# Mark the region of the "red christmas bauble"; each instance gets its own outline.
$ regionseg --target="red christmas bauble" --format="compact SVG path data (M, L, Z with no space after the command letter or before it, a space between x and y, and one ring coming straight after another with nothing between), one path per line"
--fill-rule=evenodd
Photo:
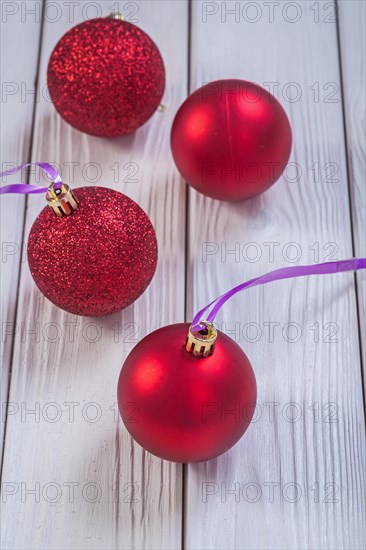
M254 83L234 79L216 81L205 85L190 95L178 110L171 130L171 146L174 159L178 169L185 180L198 191L215 199L234 201L252 197L266 190L279 178L289 159L292 140L290 124L284 110L278 101L268 92Z
M134 25L111 16L86 21L72 28L60 40L51 54L48 66L47 79L50 96L58 112L67 122L80 131L97 136L112 137L131 133L147 121L159 106L165 88L165 70L161 55L156 45L147 34Z
M256 399L256 381L250 362L239 346L226 335L219 333L214 354L208 357L197 357L186 351L184 344L190 324L183 323L163 327L145 337L132 351L127 358L121 371L118 384L118 401L120 414L127 429L135 440L148 451L161 458L176 462L197 462L214 458L231 448L242 436L248 427L254 412Z
M49 206L45 207L36 219L29 234L27 253L30 270L36 284L43 294L57 306L71 313L86 316L103 316L125 308L138 298L147 287L154 274L157 262L157 244L155 232L150 220L141 207L128 197L112 189L100 187L83 187L74 190L75 195L79 202L79 207L72 214L60 218L56 217Z

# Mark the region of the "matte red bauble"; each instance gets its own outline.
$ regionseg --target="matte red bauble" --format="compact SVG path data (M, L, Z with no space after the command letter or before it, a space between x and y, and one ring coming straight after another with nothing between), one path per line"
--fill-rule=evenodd
M134 25L115 16L85 21L70 30L60 39L51 55L48 66L47 79L50 96L58 112L67 122L80 131L97 136L112 137L131 133L147 121L159 106L165 88L165 70L161 55L156 45L147 34Z
M157 243L154 229L146 213L130 198L112 189L100 187L81 187L70 193L68 186L63 185L62 190L56 190L59 196L49 197L50 207L46 206L36 219L30 231L27 254L31 273L38 287L45 296L57 306L73 314L88 316L103 316L123 309L137 299L146 288L154 274L157 261Z
M171 130L171 146L174 159L178 169L185 180L198 191L215 199L234 201L252 197L268 189L281 175L289 159L292 141L290 124L284 110L278 101L268 92L256 84L240 80L220 80L205 85L190 95L178 110Z
M167 460L184 463L204 461L215 457L230 449L242 436L248 427L255 409L256 395L256 381L250 362L239 346L231 339L222 333L218 334L213 354L206 357L198 356L188 350L189 343L185 345L189 324L183 323L164 327L146 336L130 353L122 368L118 385L118 398L119 410L126 428L137 442L152 454Z

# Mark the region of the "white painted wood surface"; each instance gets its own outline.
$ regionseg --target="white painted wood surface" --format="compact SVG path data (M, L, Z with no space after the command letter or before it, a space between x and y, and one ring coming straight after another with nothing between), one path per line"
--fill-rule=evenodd
M20 159L26 162L30 154L30 146L32 131L32 119L35 100L35 87L41 18L31 17L27 25L23 24L20 16L12 13L17 7L14 3L10 3L7 11L2 4L1 49L1 122L0 159L0 173L18 164ZM1 311L2 328L1 351L2 378L1 395L2 404L7 401L8 383L14 333L16 329L15 320L19 273L22 249L25 200L24 196L9 195L0 199L1 217ZM15 42L18 49L17 63L6 62L13 57ZM41 9L37 7L38 2L28 2L28 8L37 10L41 15ZM4 415L6 411L2 411L1 434L1 445L3 441ZM25 52L32 51L33 55L28 57Z
M160 257L158 271L146 293L128 310L101 320L78 318L55 308L36 290L26 263L22 261L13 359L10 367L11 340L5 349L5 373L12 370L3 467L2 542L3 549L158 549L361 548L365 546L365 441L355 279L352 274L282 283L249 291L227 303L217 325L237 339L252 361L258 384L257 418L241 441L223 457L201 464L182 467L159 460L135 445L120 422L116 423L115 390L121 364L138 338L164 324L183 320L186 306L188 321L199 307L234 284L278 266L289 265L297 250L298 264L352 257L352 230L356 253L362 253L362 229L366 215L362 206L362 135L358 121L364 108L359 70L352 69L352 59L364 32L358 23L363 9L341 1L339 23L350 178L348 182L341 96L337 30L331 2L297 3L284 2L272 12L267 2L193 2L191 6L189 63L189 20L188 1L123 3L79 2L71 22L67 3L60 2L60 19L49 1L44 24L39 77L42 92L48 59L54 45L66 30L84 18L96 16L95 5L106 15L112 9L125 10L157 42L167 68L166 111L156 115L133 136L109 141L80 134L63 122L43 95L38 103L32 139L32 103L17 104L6 120L10 160L21 163L33 138L32 160L50 160L60 165L65 179L76 186L89 183L99 169L102 178L93 184L110 186L128 194L148 212L157 231ZM176 110L186 96L189 65L191 90L217 78L235 77L252 80L268 88L270 83L289 116L295 136L291 160L303 174L294 182L294 164L272 189L255 199L236 205L213 201L189 190L189 206L185 202L185 187L173 165L169 147L170 126ZM17 38L16 48L6 50L6 78L34 80L39 23L22 23L21 10L5 26L8 45ZM6 277L4 321L13 321L19 257L1 265ZM6 196L5 238L20 242L22 231L21 199ZM24 235L44 204L41 195L28 198ZM128 161L138 164L137 183L129 181ZM204 258L206 243L216 243L219 251ZM9 62L13 51L17 59L28 59L27 64ZM229 251L239 249L239 262ZM185 238L186 219L188 226L187 258ZM350 205L348 184L355 200ZM119 181L113 179L118 162ZM188 292L184 295L186 268ZM299 102L290 99L301 92ZM75 162L73 176L68 169Z
M90 178L96 173L87 164L95 162L102 175L97 184L118 189L135 199L149 215L156 229L159 246L159 265L153 281L142 297L126 311L101 320L78 318L55 308L36 290L26 263L22 267L17 323L27 330L35 328L40 334L16 334L10 397L14 412L19 406L19 414L8 415L3 478L4 483L16 482L19 493L2 504L3 544L9 548L179 548L181 539L182 466L162 461L143 451L117 422L116 384L123 361L138 339L159 326L184 320L184 268L185 188L179 184L169 149L169 131L175 111L186 96L188 11L186 2L175 6L160 2L142 2L135 17L163 51L168 76L164 101L168 107L165 113L156 113L150 121L133 136L112 140L105 140L80 134L62 121L48 101L41 100L37 109L32 160L46 159L60 165L65 179L76 187L84 185L83 174ZM39 80L43 89L49 55L58 40L71 25L64 6L61 17L56 23L45 21ZM26 219L26 235L44 203L42 195L30 198ZM39 410L39 417L20 415L24 407ZM128 162L136 163L138 171L132 182ZM75 24L83 19L82 4L75 11ZM76 163L74 177L68 176L67 163ZM40 495L29 495L24 492L34 486ZM119 179L113 180L116 162L120 171ZM70 418L70 406L65 403L74 403L74 420ZM110 8L104 2L99 4L107 16ZM58 412L61 416L58 422L49 422ZM174 49L163 46L175 43ZM50 506L49 498L57 501Z
M218 320L219 327L237 331L236 336L252 362L258 382L258 419L234 448L216 460L188 467L186 498L185 548L289 548L362 548L365 540L365 488L364 483L365 447L362 393L354 277L347 275L289 281L249 291L227 303ZM298 265L314 262L314 251L319 245L320 257L316 261L324 261L335 246L339 248L333 259L351 257L352 251L343 124L339 88L340 81L336 23L325 23L322 7L317 21L309 3L298 4L298 22L288 23L284 17L295 19L296 12L289 7L287 12L278 8L272 23L265 8L257 23L246 23L242 11L236 24L233 14L226 17L222 10L203 21L203 3L193 2L191 86L193 90L206 82L222 78L244 78L264 86L269 82L275 83L275 94L285 107L293 127L293 149L290 162L297 163L303 173L300 182L289 183L283 178L266 193L243 204L226 204L210 200L190 190L189 293L189 314L232 286L276 267L289 265L296 252L288 243L295 243L299 253ZM321 167L331 162L339 170L333 183L322 168L320 181L314 181L314 163ZM202 250L207 242L218 243L219 252L202 261ZM285 328L289 322L296 323L289 336L299 341L289 343ZM334 344L327 342L331 326L338 329ZM236 245L241 251L238 260L224 250L234 250ZM277 243L272 261L267 243ZM275 323L273 341L270 337L268 323ZM314 337L314 327L321 328L320 338ZM301 98L291 102L296 90ZM246 17L255 18L253 9ZM289 421L287 417L295 416L296 422ZM258 262L249 261L258 254Z
M353 0L339 3L339 26L341 63L343 78L344 108L347 142L347 149L353 223L354 246L355 256L366 256L366 149L365 145L366 125L366 47L365 43L366 31L366 3L362 0ZM361 335L365 335L366 331L365 321L366 315L366 272L359 272L357 276L359 297L360 321ZM366 392L366 353L365 338L361 337L361 342L364 378L364 387Z

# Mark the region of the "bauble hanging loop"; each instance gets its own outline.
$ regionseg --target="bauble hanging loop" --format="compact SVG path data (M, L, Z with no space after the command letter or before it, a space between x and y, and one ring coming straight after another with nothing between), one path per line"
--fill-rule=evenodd
M112 13L108 16L117 20L124 21L125 19L125 18L121 13L118 12Z

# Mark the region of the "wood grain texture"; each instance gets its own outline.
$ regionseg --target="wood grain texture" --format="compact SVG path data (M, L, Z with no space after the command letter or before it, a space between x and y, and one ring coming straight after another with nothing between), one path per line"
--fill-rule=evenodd
M159 267L150 287L134 305L121 313L98 320L69 315L51 305L34 286L23 254L14 349L2 487L2 545L4 549L170 549L183 547L189 549L360 549L365 545L365 440L355 279L352 274L289 281L250 291L227 302L216 324L240 343L252 362L258 381L258 404L254 421L242 440L220 459L186 467L184 479L181 466L158 460L135 444L118 420L115 392L121 363L141 337L164 324L183 321L185 304L189 321L197 309L236 283L278 267L352 257L352 231L356 251L362 253L364 220L362 130L359 113L363 106L361 52L363 2L339 2L339 25L344 101L342 106L335 8L333 2L285 3L241 2L191 2L190 80L192 90L211 80L230 77L252 80L273 91L287 111L294 131L294 145L288 171L267 193L238 205L212 201L190 190L186 209L184 184L174 167L169 149L169 132L175 112L186 96L188 67L188 1L90 2L82 0L72 9L68 3L47 3L40 71L41 98L37 104L32 159L56 162L70 185L105 185L127 193L147 211L156 229L159 243ZM166 112L157 114L133 136L106 141L81 134L65 124L55 112L45 93L45 74L50 51L66 30L83 20L117 8L150 34L161 50L167 69ZM30 15L25 23L13 17L5 26L6 78L20 82L25 73L28 90L35 76L35 56L40 30ZM14 95L6 105L6 153L13 162L23 161L30 144L31 108ZM14 321L19 259L14 253L5 263L5 320ZM5 241L20 243L23 199L7 196L5 210ZM45 202L35 195L28 200L25 235ZM188 254L185 259L185 215L189 232ZM10 361L11 338L5 345L5 366ZM21 3L19 15L32 8L33 2ZM184 304L185 269L188 275L188 299ZM347 148L344 134L343 106L347 131ZM347 182L346 150L350 168ZM364 297L360 275L358 291Z
M132 4L138 9L133 18L153 39L161 50L166 65L167 83L164 102L167 106L165 113L157 113L135 135L107 141L81 134L64 123L47 100L41 101L37 107L33 154L33 160L46 159L61 166L64 180L77 187L89 183L99 173L94 184L115 188L132 197L149 215L156 229L159 246L159 266L151 285L135 304L119 314L97 320L69 315L50 304L35 287L26 263L22 267L17 323L24 328L16 335L10 400L14 406L8 420L3 480L5 493L10 491L14 482L15 495L6 497L2 504L3 547L11 549L50 548L54 549L179 548L181 539L182 466L160 461L134 443L118 419L116 404L116 385L122 363L138 339L161 325L184 320L184 251L185 189L179 182L169 150L169 131L174 113L186 95L188 10L186 2L173 3L144 1ZM71 21L65 4L61 4L62 15L57 22L45 21L40 73L41 85L45 85L46 66L52 49L64 32L84 18L83 7L89 3L75 5L75 18ZM30 199L26 220L26 235L45 200L40 196ZM107 16L110 8L107 2L95 2ZM135 174L131 177L131 167L126 163L134 163ZM36 412L33 416L24 412L32 407ZM69 173L70 163L74 163L74 176ZM113 179L118 165L119 177ZM96 16L90 7L89 17ZM26 493L33 488L36 494Z
M30 152L30 145L32 129L32 119L36 89L35 85L41 22L41 2L29 1L28 8L35 11L35 15L26 17L17 7L16 3L9 3L8 7L2 5L1 54L1 83L2 87L1 108L0 172L4 171L28 159ZM22 250L22 236L24 221L25 198L22 196L8 195L0 199L1 217L1 312L2 327L1 350L2 378L1 394L2 410L6 407L13 337L15 330L15 314L19 273ZM3 442L3 429L5 425L5 418L3 415L1 425L1 447ZM14 43L17 43L16 62L9 62L14 56ZM3 182L20 181L14 177L2 178ZM34 54L28 59L27 53L30 49ZM26 175L23 171L18 177Z
M365 141L366 127L365 123L366 95L366 5L363 0L339 1L339 18L340 52L343 82L344 108L347 142L347 149L352 212L355 256L366 257L366 152ZM359 311L361 335L366 333L366 273L361 271L357 276L359 299ZM365 339L361 338L362 353L364 374L364 386L366 392L366 352Z
M248 354L256 373L258 386L258 404L256 420L240 442L226 454L208 463L188 466L185 520L185 548L289 549L298 548L362 548L365 541L365 439L355 290L353 274L331 277L307 278L251 290L227 303L217 320L218 326L233 336ZM244 3L240 3L240 13L228 14L229 3L213 3L212 14L207 16L207 2L192 2L191 86L194 90L206 82L222 78L244 78L269 88L268 83L274 83L275 94L288 113L293 129L294 145L290 162L296 162L303 175L299 181L289 182L283 177L265 194L244 203L228 204L207 199L191 190L189 220L189 316L222 292L240 282L280 266L291 265L293 257L300 264L352 257L352 248L336 27L335 18L331 19L333 3L314 3L321 10L316 14L310 3L298 3L298 21L290 23L285 19L295 19L296 11L282 11L286 3L280 4L272 17L263 3L257 22L255 11L244 11ZM211 254L203 258L207 243L215 243L210 248ZM276 243L271 258L268 243ZM238 258L227 251L239 249ZM320 166L320 176L313 171ZM294 323L288 334L288 323ZM287 180L294 175L289 170Z

